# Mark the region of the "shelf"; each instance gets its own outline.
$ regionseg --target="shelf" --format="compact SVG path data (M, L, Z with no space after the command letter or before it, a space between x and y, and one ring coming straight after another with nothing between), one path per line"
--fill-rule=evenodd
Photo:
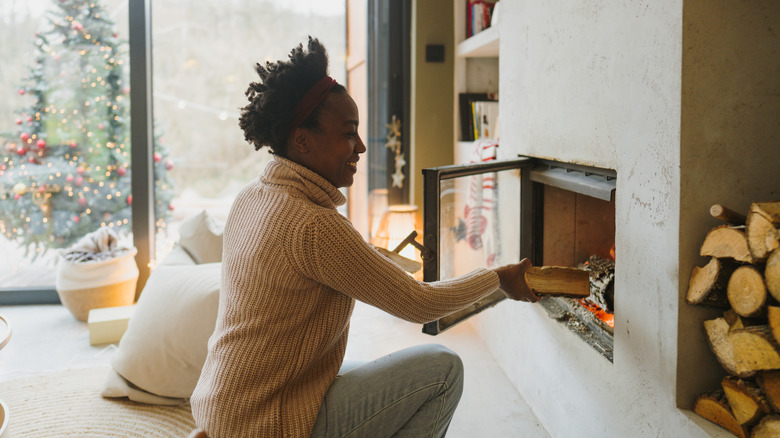
M497 25L486 29L465 40L458 44L456 52L456 56L462 58L495 57L499 57L499 34Z

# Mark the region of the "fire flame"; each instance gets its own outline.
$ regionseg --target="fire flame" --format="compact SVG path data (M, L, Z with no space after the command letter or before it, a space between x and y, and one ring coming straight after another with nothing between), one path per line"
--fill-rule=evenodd
M578 299L577 301L599 319L614 329L614 315L607 312L595 303L589 302L584 299Z

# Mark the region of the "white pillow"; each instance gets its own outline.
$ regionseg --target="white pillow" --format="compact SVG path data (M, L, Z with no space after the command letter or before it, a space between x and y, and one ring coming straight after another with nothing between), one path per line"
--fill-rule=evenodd
M185 249L178 244L174 244L173 248L171 250L159 263L159 265L192 265L196 264L195 260L193 259Z
M197 264L222 262L222 248L223 240L224 222L215 219L208 211L204 210L201 213L186 220L180 225L178 242L181 247L185 249Z
M207 355L207 342L214 329L216 322L221 273L221 262L197 265L159 265L150 276L140 296L134 313L112 359L113 369L131 384L142 390L161 397L178 398L191 397ZM104 389L104 395L111 392Z

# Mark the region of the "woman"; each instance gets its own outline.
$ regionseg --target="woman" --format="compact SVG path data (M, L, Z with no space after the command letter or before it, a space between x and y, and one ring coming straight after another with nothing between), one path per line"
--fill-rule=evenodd
M358 109L346 90L327 75L328 60L325 49L316 39L309 38L307 52L301 44L291 52L289 60L255 66L261 81L250 85L247 94L250 103L242 109L240 124L246 139L258 149L269 146L274 156L260 177L244 188L234 201L224 232L222 283L217 324L209 343L208 357L190 403L197 425L213 437L279 436L444 436L462 392L462 365L457 355L441 346L413 347L339 374L346 346L350 318L356 298L406 320L419 323L428 322L472 304L500 286L511 299L538 302L524 280L529 261L490 270L483 268L453 280L431 283L417 281L366 243L336 207L346 202L338 188L351 186L364 145L358 134Z

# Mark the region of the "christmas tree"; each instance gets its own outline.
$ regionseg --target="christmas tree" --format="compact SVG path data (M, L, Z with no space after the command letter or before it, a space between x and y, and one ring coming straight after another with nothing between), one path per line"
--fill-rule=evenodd
M0 232L36 255L49 249L68 247L84 235L103 226L112 227L119 232L131 230L131 157L129 109L129 86L126 41L120 40L114 29L115 25L98 0L56 0L46 19L46 30L35 35L36 59L18 92L29 105L21 111L16 123L18 131L0 150ZM155 210L158 229L163 228L170 215L173 188L166 173L173 168L166 151L155 135L154 157Z

